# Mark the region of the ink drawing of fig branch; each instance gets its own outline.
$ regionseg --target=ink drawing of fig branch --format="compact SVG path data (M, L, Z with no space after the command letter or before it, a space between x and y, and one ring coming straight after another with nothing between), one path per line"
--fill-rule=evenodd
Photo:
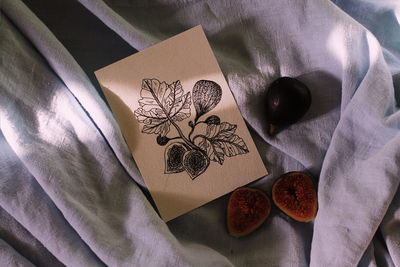
M156 141L161 147L169 144L166 148L164 154L166 174L179 173L185 171L193 179L204 173L212 161L223 164L225 157L230 157L242 154L248 153L249 151L243 139L236 134L237 125L231 124L227 122L221 122L220 118L216 115L212 115L203 120L201 118L217 106L222 97L222 90L220 86L213 81L205 80L200 80L196 82L192 90L192 94L189 92L185 93L179 80L169 84L164 81L162 82L154 78L152 79L143 79L141 89L139 103L139 108L134 113L139 123L143 123L142 133L149 134L157 134ZM187 123L190 128L187 137L177 123L190 117L191 113L191 95L193 98L193 104L196 112L194 120ZM197 128L200 124L206 124L205 133L192 136ZM179 135L172 137L168 137L172 125L176 130Z

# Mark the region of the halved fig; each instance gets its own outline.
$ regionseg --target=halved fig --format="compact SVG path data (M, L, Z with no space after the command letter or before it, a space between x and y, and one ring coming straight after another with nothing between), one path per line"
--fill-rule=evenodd
M168 145L165 151L165 173L167 174L174 173L178 173L184 171L183 161L183 157L185 153L188 150L186 145L182 143L178 142Z
M274 184L272 190L272 199L276 206L283 212L295 220L301 222L308 222L314 219L316 215L318 206L317 200L317 196L311 176L303 172L291 172L281 175Z
M229 200L227 210L227 225L229 234L235 237L242 237L256 230L266 219L269 216L271 208L271 203L269 198L262 190L251 188L239 188L232 193Z
M203 152L199 150L188 150L183 156L183 167L190 176L192 180L193 180L200 175L205 172L209 165L210 161L206 154Z

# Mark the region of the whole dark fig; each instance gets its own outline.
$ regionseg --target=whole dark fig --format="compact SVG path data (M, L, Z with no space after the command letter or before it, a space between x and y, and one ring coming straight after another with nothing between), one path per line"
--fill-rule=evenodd
M310 107L312 98L310 91L307 86L295 78L285 77L281 77L274 81L268 88L266 96L266 117L268 124L268 134L272 136L283 127L287 126L296 122L302 117L303 117Z

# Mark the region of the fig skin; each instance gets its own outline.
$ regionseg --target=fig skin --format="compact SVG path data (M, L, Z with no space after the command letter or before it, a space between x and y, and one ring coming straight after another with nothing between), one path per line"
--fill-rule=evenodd
M274 184L272 188L272 199L274 203L280 210L293 219L300 222L308 222L313 220L317 214L318 204L317 196L311 176L303 172L288 172L279 177Z
M268 88L266 95L266 107L265 109L268 126L268 134L271 136L275 135L279 130L300 120L304 116L311 106L312 99L310 91L308 87L297 79L288 77L281 77L274 81Z
M227 226L229 234L234 237L242 237L249 234L261 226L269 216L271 209L271 202L268 196L262 191L258 189L241 187L235 190L231 195L228 202L227 213Z

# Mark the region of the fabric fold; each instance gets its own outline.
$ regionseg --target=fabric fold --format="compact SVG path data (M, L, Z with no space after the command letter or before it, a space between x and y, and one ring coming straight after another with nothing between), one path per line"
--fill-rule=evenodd
M2 64L0 68L0 128L3 135L0 187L0 205L62 263L67 265L158 266L261 266L395 266L400 264L399 201L400 118L396 100L399 94L400 47L396 35L400 36L400 27L397 23L399 8L389 0L375 5L369 1L279 1L218 2L214 1L181 1L163 0L153 2L114 0L82 0L78 1L133 47L140 50L198 24L202 25L270 175L250 185L269 192L276 178L285 172L298 170L310 172L318 185L319 211L314 223L304 224L295 222L274 208L266 223L252 235L242 239L231 238L225 231L227 195L165 224L158 216L136 183L145 188L144 183L111 113L79 65L39 19L21 1L2 0L4 15L1 22ZM303 119L272 138L267 135L262 101L267 85L280 76L296 77L310 88L313 99L311 108ZM8 252L0 256L9 262L22 260L11 247L4 246ZM388 34L378 17L390 25Z
M26 169L22 169L8 161L2 161L5 165L1 188L6 194L2 195L2 207L34 234L34 236L64 264L74 266L94 266L98 265L119 266L160 266L199 266L203 264L209 265L230 266L229 261L209 247L186 248L173 236L166 225L159 217L137 185L127 173L82 105L83 95L75 96L62 80L57 76L46 62L51 54L39 54L4 16L1 29L2 41L2 58L7 64L1 65L0 78L0 127L6 143L1 145L5 150L4 157L13 159L13 152ZM51 58L54 65L64 64L70 59L70 55L57 55L61 58ZM11 187L11 192L6 179L16 178L15 171L20 176ZM64 70L68 77L80 74L76 69ZM49 40L43 37L35 40L41 42L42 48ZM7 12L20 12L21 5L15 10L8 6ZM92 115L101 120L106 120L103 113ZM32 19L31 23L41 25L34 18L27 16L26 19ZM207 259L196 257L197 253L208 255ZM105 103L95 98L93 102L100 106ZM62 44L52 44L59 50L63 50ZM31 27L36 39L41 32L34 32L35 27ZM37 183L37 187L29 186L29 182ZM42 195L38 186L44 191L48 198ZM31 193L31 189L36 189L40 194ZM121 140L118 146L127 146ZM6 150L8 144L12 151ZM74 90L86 90L79 87ZM109 112L104 106L104 113Z
M85 73L69 53L47 28L20 0L16 1L2 0L2 9L5 13L18 27L29 39L46 59L47 62L67 87L87 113L89 118L99 130L109 144L119 160L132 178L143 187L145 186L137 168L128 149L117 124L110 111L93 86Z

